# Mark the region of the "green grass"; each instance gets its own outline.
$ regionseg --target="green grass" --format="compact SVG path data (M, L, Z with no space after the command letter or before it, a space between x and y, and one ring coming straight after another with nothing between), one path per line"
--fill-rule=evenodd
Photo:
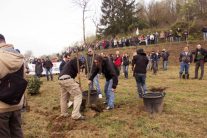
M166 95L164 99L164 111L152 118L148 113L143 110L143 103L141 99L139 99L136 90L136 84L130 69L130 76L128 80L125 80L122 74L121 74L116 94L115 103L120 107L108 112L103 112L94 118L88 117L86 121L72 122L69 118L59 121L55 119L60 113L59 101L60 93L57 77L52 81L47 82L45 78L41 78L43 84L40 90L41 95L31 96L27 96L31 111L23 113L23 124L24 134L26 138L38 137L42 138L53 137L72 137L83 138L87 137L120 138L137 138L135 137L144 138L207 138L207 88L206 90L207 79L205 74L204 80L179 80L178 78L179 66L170 66L169 71L164 71L160 70L157 75L154 75L149 71L147 75L147 87L168 87L166 90ZM85 90L87 88L86 79L82 77L82 84ZM193 77L194 71L194 66L191 64L190 77ZM101 83L102 89L105 81L101 76ZM72 113L70 109L68 113ZM69 126L73 124L73 127Z

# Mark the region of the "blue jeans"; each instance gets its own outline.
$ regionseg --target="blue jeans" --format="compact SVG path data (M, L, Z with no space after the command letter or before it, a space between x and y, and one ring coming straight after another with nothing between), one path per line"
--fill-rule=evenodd
M127 77L128 79L128 66L123 65L123 71L126 79Z
M135 78L137 86L138 93L140 97L144 96L142 95L145 94L147 90L145 80L146 82L146 74L136 74L135 72Z
M203 35L204 41L207 41L207 32L203 32Z
M46 76L48 81L49 79L49 73L50 75L51 80L53 80L52 68L48 69L46 67Z
M114 92L112 90L113 80L112 79L110 80L105 82L105 85L104 90L106 98L107 106L111 107L109 108L114 108L114 97L115 99Z
M92 83L90 85L90 89L94 89L94 84L96 88L98 94L102 94L101 91L100 85L99 82L99 74L97 74L94 78Z
M183 72L186 74L190 73L189 72L189 67L190 65L188 63L182 62L180 64L180 74L183 74Z
M163 61L163 70L167 70L168 65L168 61Z
M152 69L154 74L156 74L158 69L158 61L152 61Z

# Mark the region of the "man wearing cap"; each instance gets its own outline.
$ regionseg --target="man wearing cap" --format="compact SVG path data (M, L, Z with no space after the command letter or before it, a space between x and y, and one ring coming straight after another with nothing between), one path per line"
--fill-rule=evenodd
M73 100L73 109L71 117L75 120L83 120L86 118L80 114L80 108L82 101L82 93L79 84L75 81L75 77L76 77L79 71L78 69L81 66L81 62L76 58L74 58L72 59L64 65L63 69L60 73L59 78L59 83L61 87L60 108L61 106L61 116L66 117L68 116L67 109L67 103L70 96ZM79 63L79 67L78 66L78 61Z
M196 63L195 70L195 75L194 79L198 79L198 71L200 67L201 69L201 74L199 80L202 80L203 79L204 71L204 65L206 58L207 52L206 50L202 48L200 44L198 44L196 49L194 53L195 54L194 61Z
M137 55L134 56L132 62L132 70L134 74L135 79L137 84L137 88L140 99L141 98L143 97L143 93L144 95L147 91L146 84L145 82L146 78L147 66L149 61L143 49L138 49L137 51Z
M22 96L21 100L18 104L12 105L9 104L2 101L0 101L0 138L23 138L23 135L21 125L21 110L23 106L24 98L24 96ZM6 42L4 37L1 33L0 35L0 80L0 87L4 80L5 76L7 76L9 74L14 74L19 77L23 78L24 76L24 57L19 52L14 49L13 45L9 44L6 44Z

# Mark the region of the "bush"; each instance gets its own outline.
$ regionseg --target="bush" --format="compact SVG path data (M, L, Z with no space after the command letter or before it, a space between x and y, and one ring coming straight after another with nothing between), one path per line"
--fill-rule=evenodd
M40 86L41 88L42 81L40 81L40 79L36 77L33 77L29 79L27 89L29 94L34 95L39 94Z

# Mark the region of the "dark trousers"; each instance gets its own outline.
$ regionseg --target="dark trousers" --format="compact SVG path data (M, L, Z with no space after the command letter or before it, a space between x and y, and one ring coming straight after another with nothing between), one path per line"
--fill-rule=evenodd
M52 68L48 69L46 67L46 73L47 81L49 81L49 73L50 75L51 80L53 80Z
M129 79L128 78L128 64L127 66L123 65L123 70L125 78Z
M152 69L154 74L156 74L158 69L158 61L152 61Z
M146 83L146 74L141 74L135 73L135 77L134 75L136 82L137 86L137 90L140 98L142 98L143 94L145 94L147 90L146 85L145 81Z
M0 113L0 138L23 138L23 135L21 127L21 111L19 110L15 111L3 113Z
M198 78L198 72L199 68L201 68L201 72L200 79L202 79L204 74L204 60L201 60L196 62L195 71L195 78Z

